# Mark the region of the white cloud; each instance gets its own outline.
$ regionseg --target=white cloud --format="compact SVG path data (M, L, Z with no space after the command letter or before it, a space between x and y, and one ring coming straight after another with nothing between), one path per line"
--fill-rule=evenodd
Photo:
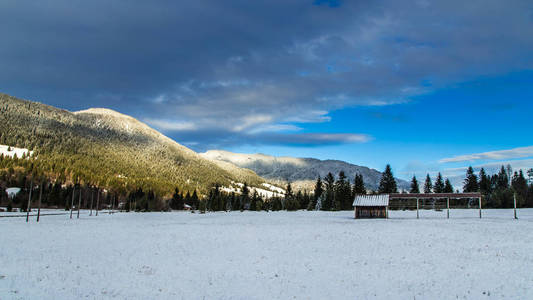
M239 124L233 127L233 131L239 132L256 125L268 123L272 121L272 116L264 114L256 114L254 115L249 115L244 117L240 120L235 120L240 123Z
M506 150L486 152L482 153L463 155L447 158L442 159L439 161L440 163L461 162L479 160L496 160L509 159L530 157L533 156L533 146L529 146L527 147L523 147Z

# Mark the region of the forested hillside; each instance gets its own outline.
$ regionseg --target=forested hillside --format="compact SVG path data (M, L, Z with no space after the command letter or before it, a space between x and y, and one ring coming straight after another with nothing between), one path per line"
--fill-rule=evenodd
M29 149L34 151L30 166L25 166L51 180L58 180L63 183L77 182L112 189L118 192L126 192L141 188L145 190L152 190L160 196L171 195L176 187L183 191L196 191L205 195L213 184L228 185L232 182L246 182L251 186L262 184L263 179L250 170L235 168L230 172L201 157L191 150L177 143L133 118L108 109L92 109L74 113L39 103L19 99L0 93L0 144ZM20 163L19 169L23 167L24 163ZM12 170L17 171L17 165Z

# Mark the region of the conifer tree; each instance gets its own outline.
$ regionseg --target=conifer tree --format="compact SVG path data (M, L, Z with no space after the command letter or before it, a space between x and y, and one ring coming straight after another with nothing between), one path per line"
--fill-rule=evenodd
M480 172L479 173L479 189L482 194L486 196L488 196L491 192L491 184L490 177L486 175L484 168L481 168Z
M388 163L382 175L380 182L379 189L378 188L379 193L396 193L398 192L397 187L397 185L390 166Z
M198 208L199 202L199 200L196 189L195 189L191 197L191 203L190 205L194 208L192 209Z
M507 172L504 166L502 164L502 166L499 173L497 175L496 185L496 189L500 190L504 190L509 188L509 178L507 174Z
M186 195L183 199L184 204L188 204L186 205L192 206L191 200L191 196L189 191L187 191Z
M356 195L362 195L366 194L366 188L364 183L364 179L362 174L356 174L355 177L354 181L354 185L352 195L352 199L355 198Z
M417 180L416 177L417 176L413 176L411 183L410 189L410 193L414 193L415 194L420 193L419 185Z
M334 194L335 179L331 172L330 172L326 175L325 179L325 183L324 200L321 204L321 209L324 210L330 210L333 208Z
M312 198L307 208L309 210L314 210L319 197L322 195L323 191L323 185L320 176L319 176L315 184L313 197Z
M173 195L171 201L171 208L174 209L179 210L183 210L184 205L183 204L183 199L180 193L179 194L179 189L176 187Z
M443 193L444 191L445 185L443 179L443 178L440 172L439 172L437 176L437 178L433 187L434 193Z
M446 193L453 193L454 191L453 192L453 187L449 179L446 179L445 184L445 186L443 192Z
M239 208L241 211L247 208L248 207L249 199L249 190L246 182L245 182L242 188L241 193L240 202L240 206Z
M432 193L433 187L433 185L430 177L429 174L427 174L424 186L424 193Z
M517 205L520 207L524 205L526 201L527 197L528 188L527 181L525 178L522 170L519 170L519 172L514 172L514 174L512 180L512 187L513 189L516 194L517 200Z
M464 181L463 192L468 193L475 192L479 192L479 184L476 176L472 167L470 166L467 170L466 178Z
M345 173L343 171L339 171L339 176L335 184L335 193L334 210L347 210L351 209L351 205L353 201L351 199L352 191L349 183L346 179Z
M256 211L257 209L257 203L259 196L258 198L258 194L256 190L253 191L255 192L253 192L250 204L250 206L249 210L252 211Z

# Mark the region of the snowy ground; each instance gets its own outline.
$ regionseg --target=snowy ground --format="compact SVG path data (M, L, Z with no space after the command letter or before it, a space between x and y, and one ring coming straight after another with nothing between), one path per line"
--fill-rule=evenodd
M512 219L512 210L485 210L483 219L478 219L476 210L452 210L450 220L445 218L446 212L421 211L421 219L417 220L415 212L391 212L391 220L353 220L351 212L245 212L194 214L187 212L161 213L122 213L89 217L85 211L79 220L69 220L68 215L44 216L39 223L25 223L25 218L0 218L0 299L269 299L533 299L533 210L521 209L519 221Z

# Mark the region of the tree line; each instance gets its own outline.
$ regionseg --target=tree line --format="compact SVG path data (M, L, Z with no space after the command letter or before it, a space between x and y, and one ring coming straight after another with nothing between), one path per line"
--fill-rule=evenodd
M171 198L166 198L152 189L145 190L141 187L125 189L102 188L95 184L82 180L74 174L69 182L66 176L49 177L38 166L38 161L32 157L5 157L0 154L0 204L10 209L14 207L26 210L30 190L42 189L42 207L71 209L74 197L82 196L81 208L90 209L114 208L130 211L156 211L189 209L204 211L216 211L249 210L253 211L268 210L323 210L328 211L351 210L353 201L357 195L372 194L398 193L398 185L388 164L383 173L377 190L366 190L363 175L357 173L351 182L342 170L336 177L330 172L324 178L318 177L312 192L304 191L293 191L291 184L287 183L285 195L266 198L245 183L239 193L222 191L222 184L216 184L211 188L206 196L202 196L195 190L180 191L176 185ZM472 167L468 167L463 186L463 192L480 192L484 195L483 206L490 208L508 208L513 207L514 196L516 195L517 207L533 207L533 168L527 172L528 180L522 170L513 172L510 166L502 167L498 174L487 175L483 168L476 175ZM412 179L408 193L454 193L451 181L438 173L434 183L428 173L421 188L415 175ZM21 191L13 199L8 198L5 189L8 187L20 187ZM37 202L38 193L33 192L31 203ZM96 197L101 200L96 202Z

